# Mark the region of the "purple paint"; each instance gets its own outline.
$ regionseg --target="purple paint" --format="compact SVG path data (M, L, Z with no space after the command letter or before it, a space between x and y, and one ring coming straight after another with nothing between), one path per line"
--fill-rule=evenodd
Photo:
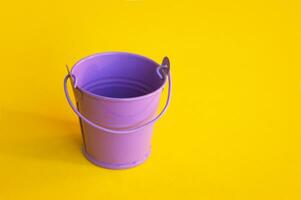
M92 55L81 60L74 65L71 71L65 78L64 83L64 87L67 99L74 112L79 116L81 125L84 144L83 152L89 160L97 165L107 168L116 169L130 168L140 164L147 159L151 150L151 141L153 125L163 114L166 110L170 101L171 85L169 59L165 57L161 65L145 57L136 54L117 52L111 52ZM167 80L169 82L167 102L162 111L156 115L162 91ZM77 105L77 109L71 102L67 88L67 81L70 77Z

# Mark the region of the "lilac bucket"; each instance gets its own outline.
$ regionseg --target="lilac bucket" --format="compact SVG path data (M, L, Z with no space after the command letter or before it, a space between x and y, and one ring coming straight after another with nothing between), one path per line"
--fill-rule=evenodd
M111 52L92 55L81 60L75 64L64 80L64 88L67 99L71 107L80 119L80 125L84 143L83 152L88 160L99 166L112 169L120 169L133 167L142 163L150 156L152 132L154 123L163 115L169 105L171 89L170 64L167 57L164 58L161 65L145 57L136 54L117 52ZM169 84L167 101L162 111L157 115L157 111L162 91L167 80ZM67 82L70 77L76 102L76 106L73 105L67 87Z

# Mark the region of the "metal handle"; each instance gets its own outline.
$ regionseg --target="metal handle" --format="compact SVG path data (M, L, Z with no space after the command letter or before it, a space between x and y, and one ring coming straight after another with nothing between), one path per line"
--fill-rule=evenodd
M103 131L115 134L121 134L132 133L142 129L149 125L150 125L157 121L166 111L170 103L172 85L171 74L169 69L170 67L169 58L165 57L160 67L157 68L157 72L159 76L163 79L164 79L168 78L168 85L169 83L168 92L168 96L166 102L166 103L163 109L156 117L149 121L135 128L124 130L116 130L103 127L92 122L80 113L74 105L70 97L68 89L67 84L68 79L71 78L72 80L72 76L69 72L64 79L64 89L67 100L72 109L75 113L77 116L90 125L95 128Z

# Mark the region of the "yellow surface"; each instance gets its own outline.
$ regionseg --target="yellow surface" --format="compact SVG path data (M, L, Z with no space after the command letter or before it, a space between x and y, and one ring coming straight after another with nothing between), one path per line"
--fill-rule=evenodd
M0 199L137 199L272 199L301 199L301 138L300 134L301 90L300 50L301 45L300 12L301 7L298 1L173 1L166 2L146 0L102 1L37 1L27 0L23 1L6 1L1 3L0 14L1 91L0 140ZM80 152L81 139L78 121L64 98L62 81L66 73L65 64L72 65L81 58L95 52L112 51L127 51L142 54L159 62L166 54L171 58L174 87L171 106L162 120L156 124L151 157L144 165L128 170L114 171L96 167L87 161Z

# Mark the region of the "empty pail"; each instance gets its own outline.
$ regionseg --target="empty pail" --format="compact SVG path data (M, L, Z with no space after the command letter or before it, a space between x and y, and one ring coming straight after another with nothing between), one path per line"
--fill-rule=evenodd
M129 53L115 52L92 55L81 60L75 64L64 80L64 88L67 99L72 109L79 117L84 146L83 151L88 160L97 165L107 168L116 169L129 168L140 164L148 158L151 150L151 141L153 125L162 115L166 110L169 104L171 89L170 66L168 58L164 58L161 65L143 56ZM169 84L167 101L162 111L157 114L161 94L167 80ZM76 102L76 107L71 101L67 86L67 82L70 77Z

